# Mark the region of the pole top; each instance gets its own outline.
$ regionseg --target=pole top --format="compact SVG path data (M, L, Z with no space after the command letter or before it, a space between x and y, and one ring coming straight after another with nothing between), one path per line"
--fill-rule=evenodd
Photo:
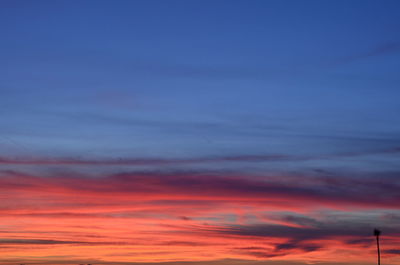
M379 236L381 233L381 231L375 228L374 231L373 231L375 236Z

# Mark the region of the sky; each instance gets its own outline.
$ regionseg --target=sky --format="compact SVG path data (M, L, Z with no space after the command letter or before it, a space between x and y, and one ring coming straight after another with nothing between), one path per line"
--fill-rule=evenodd
M338 0L334 1L222 0L116 0L68 0L44 1L0 0L0 265L20 264L213 265L376 265L376 247L372 229L381 229L382 264L400 264L400 1Z

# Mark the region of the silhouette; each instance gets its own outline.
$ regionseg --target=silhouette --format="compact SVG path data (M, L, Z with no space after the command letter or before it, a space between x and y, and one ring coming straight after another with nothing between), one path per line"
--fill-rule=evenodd
M374 234L376 237L377 246L378 260L378 265L380 265L380 250L379 241L379 237L381 233L381 231L377 229L374 229Z

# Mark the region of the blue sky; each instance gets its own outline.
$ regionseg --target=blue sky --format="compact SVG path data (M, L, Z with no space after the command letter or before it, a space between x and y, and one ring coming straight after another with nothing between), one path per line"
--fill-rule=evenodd
M177 1L120 1L111 5L106 1L38 1L3 1L1 10L2 32L1 52L2 130L2 154L51 156L172 157L200 156L311 153L375 152L397 147L399 131L398 76L400 49L398 9L398 1L339 1L332 3L313 1L305 3L297 1L230 1L193 2Z
M328 155L350 153L384 152L397 148L400 143L398 73L400 58L398 1L337 1L333 2L311 1L148 1L119 1L112 4L108 1L3 1L1 11L1 91L2 125L0 142L2 156L110 158L172 158L257 155ZM327 166L338 162L321 163L321 167ZM384 166L393 167L392 158Z

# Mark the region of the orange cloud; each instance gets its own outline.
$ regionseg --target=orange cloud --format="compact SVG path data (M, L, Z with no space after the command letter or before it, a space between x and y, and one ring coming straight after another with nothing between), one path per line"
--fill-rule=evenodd
M103 177L67 176L43 177L3 171L0 181L0 194L2 202L0 209L0 262L14 261L38 263L65 262L71 261L104 263L111 262L153 262L202 261L232 259L250 260L319 261L349 261L360 262L370 261L374 254L374 243L371 239L371 224L358 224L357 215L369 210L377 218L384 218L375 212L384 209L397 211L400 205L398 195L389 188L383 197L366 198L361 192L367 191L375 195L383 188L379 186L370 187L368 181L359 186L360 191L349 195L346 189L330 190L330 186L323 181L310 178L304 183L287 181L292 178L261 178L249 176L216 175L187 173L140 173L118 174ZM400 230L393 225L398 215L391 214L381 223L387 232L384 238L390 249L387 254L391 261L398 261L396 249L399 245ZM329 216L321 214L322 209L335 214L339 209L347 210L333 222ZM338 258L337 251L347 251L346 258ZM354 212L346 212L350 207Z

